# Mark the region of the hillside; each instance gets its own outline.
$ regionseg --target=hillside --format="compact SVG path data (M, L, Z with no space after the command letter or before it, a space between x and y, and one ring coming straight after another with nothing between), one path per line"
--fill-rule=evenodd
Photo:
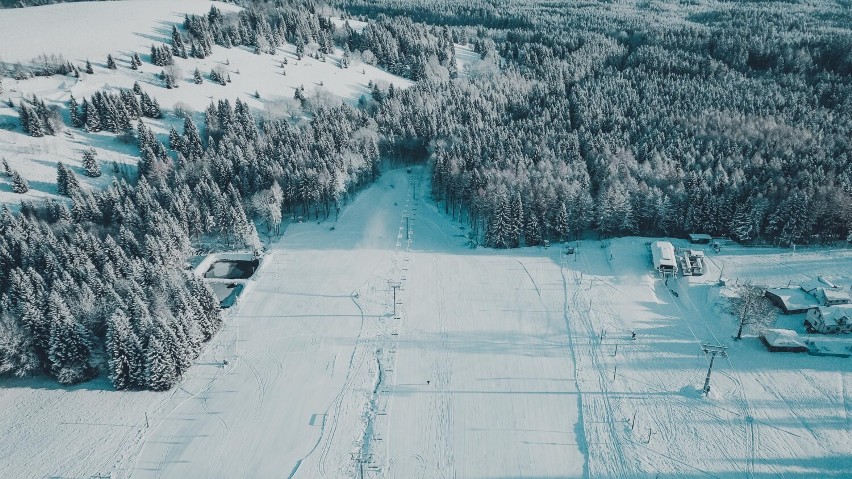
M262 117L300 116L294 97L297 88L304 87L306 97L338 98L355 105L362 96L370 96L369 82L407 87L411 82L364 63L356 62L343 70L339 64L342 53L339 49L322 61L306 56L301 60L296 59L294 44L285 44L273 55L257 55L245 48L214 48L212 55L202 60L174 58L181 73L177 89L167 89L157 75L164 69L153 65L148 61L151 45L169 44L173 26L181 26L185 14L204 14L214 5L226 11L238 11L234 5L198 0L184 2L129 0L120 2L82 2L4 11L0 18L0 62L29 64L41 54L58 54L82 69L87 59L93 63L94 74L81 73L80 78L58 75L19 80L3 78L4 93L0 93L0 158L6 158L11 168L20 171L30 183L31 189L26 195L13 194L9 178L0 178L0 202L14 207L23 199L56 198L56 163L60 161L72 167L84 184L97 188L109 184L114 175L112 163L117 163L126 174L132 176L138 157L138 147L121 143L111 133L92 133L69 128L56 137L31 138L21 131L18 111L7 104L36 95L48 104L66 110L71 94L79 101L99 91L117 92L139 83L146 92L158 101L165 115L163 120L145 121L166 143L169 127L182 125L184 112L192 114L200 125L203 121L203 112L212 101L241 99ZM95 147L105 175L97 179L86 178L81 172L82 151L87 147ZM209 75L214 67L226 67L232 81L223 86L209 80ZM145 60L139 70L130 70L130 57L135 51ZM47 30L51 34L25 38L17 32ZM108 53L114 55L118 68L112 71L105 66ZM193 83L193 72L197 68L205 78L203 85ZM81 34L81 23L85 23L85 34ZM66 126L71 122L64 110Z
M847 0L735 2L699 1L382 0L130 1L61 4L0 13L0 213L0 476L18 478L358 478L443 479L848 478L852 464L852 338L852 256L852 24Z

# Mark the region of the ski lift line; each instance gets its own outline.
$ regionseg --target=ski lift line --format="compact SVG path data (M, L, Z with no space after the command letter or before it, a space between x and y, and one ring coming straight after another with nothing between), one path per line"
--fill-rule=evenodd
M697 342L702 343L698 339L692 326L685 318L683 315L683 311L674 299L672 302L676 307L681 314L681 317L689 330L693 338ZM584 256L583 261L583 265L585 269L589 269L588 263ZM727 458L732 464L736 463L735 459L729 456ZM672 295L671 291L667 289L669 292L670 296ZM711 330L711 332L715 339L715 335ZM748 434L748 431L745 432ZM694 302L693 307L694 309ZM706 357L705 360L706 362ZM753 441L752 444L753 446Z
M731 370L734 371L735 376L727 376L735 385L738 390L739 394L746 417L753 417L753 409L738 372L734 364L729 355L725 354L724 357ZM754 472L755 448L754 427L753 422L747 421L745 427L746 431L746 446L749 451L749 459L747 463L747 473L752 477ZM695 338L697 340L689 321L685 319L684 311L672 295L672 302L681 314L681 318ZM707 330L713 338L716 344L722 344L716 335L699 312ZM692 307L693 311L698 311L688 292L684 288L684 294ZM705 354L705 361L709 363ZM669 292L671 297L671 291L667 289Z
M604 407L611 420L608 425L609 435L617 457L624 457L620 436L614 426L615 420L614 410L609 395L609 373L605 366L602 366L599 356L600 352L599 343L593 340L596 334L591 322L591 310L584 311L580 308L577 313L585 327L589 344L590 357L592 364L598 373L598 382L603 398ZM575 288L574 295L574 303L578 305L579 297L583 290L582 288ZM620 475L626 477L627 473L624 462L617 462L621 467ZM588 263L584 255L582 260L584 269L590 271ZM566 301L564 313L567 322L568 313L567 306L567 289L566 292ZM572 345L572 355L573 353L573 334L568 324ZM580 391L579 381L576 385L582 401L582 394ZM574 357L576 369L576 354ZM595 344L599 344L596 351Z

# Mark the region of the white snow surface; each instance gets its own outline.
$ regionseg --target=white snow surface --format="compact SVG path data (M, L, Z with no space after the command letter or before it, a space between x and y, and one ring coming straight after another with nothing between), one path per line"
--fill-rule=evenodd
M843 286L852 283L852 250L815 249L790 253L780 250L727 247L719 254L708 252L708 275L664 281L653 274L645 237L580 242L575 255L562 255L562 245L499 251L465 247L465 231L428 200L427 173L391 170L346 207L337 222L292 224L270 251L221 331L171 393L112 392L104 379L68 389L44 379L4 381L0 394L0 470L10 477L89 477L180 478L247 477L342 478L361 477L353 456L364 458L364 477L409 478L646 478L847 477L852 464L849 359L767 352L752 331L740 342L731 340L738 322L726 312L717 281L723 271L734 282L749 280L775 286L822 275ZM710 397L700 394L708 364L699 343L728 345L730 357L715 360ZM778 327L801 331L802 315L780 317ZM397 316L392 316L392 284L399 284Z
M82 2L3 10L0 14L0 61L25 63L42 54L62 54L68 61L83 62L88 59L104 62L108 53L126 55L136 51L141 54L148 52L152 43L158 43L171 38L172 24L182 24L185 14L206 14L214 4L223 12L238 11L238 7L231 4L201 0L125 0L116 2Z
M30 191L23 195L12 193L10 178L0 177L0 202L15 207L23 200L56 198L56 164L60 161L71 167L84 187L101 188L113 181L113 161L133 177L138 159L138 147L118 142L117 135L108 132L90 133L69 126L55 137L31 138L22 131L17 109L21 99L36 96L45 100L48 105L62 107L66 126L71 124L66 106L72 93L79 103L101 90L114 92L138 82L145 92L157 99L164 114L163 120L144 119L166 145L169 128L173 126L182 132L183 116L175 107L193 115L196 123L203 132L203 110L213 101L226 98L233 105L237 98L249 105L257 118L272 116L298 119L303 114L293 96L297 88L304 87L306 96L356 104L362 96L370 97L369 83L373 81L405 88L412 82L370 65L355 61L345 70L338 66L343 52L339 50L322 61L306 56L298 61L293 44L282 45L275 55L257 55L246 48L213 47L213 54L203 60L174 58L182 73L177 89L166 89L158 76L162 69L149 63L150 45L171 44L172 25L182 25L184 14L205 14L213 3L223 11L237 11L234 5L204 0L125 0L116 2L80 2L0 11L0 61L28 63L39 54L61 54L81 69L81 78L58 76L24 79L3 78L4 91L0 96L0 158L4 158L30 182ZM88 147L96 148L104 175L96 179L85 178L81 164L83 150ZM232 81L224 86L208 81L213 67L227 68ZM130 70L130 54L138 52L144 62L138 71ZM115 70L106 69L106 57L111 52L119 68ZM91 59L95 74L88 75L82 72L86 59ZM193 84L193 72L197 67L205 81L200 85ZM47 32L27 36L21 32ZM359 22L353 22L356 28L364 26ZM9 108L9 99L17 106Z

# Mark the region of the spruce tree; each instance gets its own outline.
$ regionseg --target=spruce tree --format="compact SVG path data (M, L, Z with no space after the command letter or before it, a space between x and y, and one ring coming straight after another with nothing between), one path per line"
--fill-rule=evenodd
M511 216L509 237L510 247L518 247L520 243L520 238L524 231L524 210L520 192L517 191L511 205Z
M27 180L20 175L17 171L12 171L12 188L13 192L20 194L26 193L29 189L29 185Z
M79 115L78 104L72 93L69 102L69 111L71 123L73 127L77 128L81 127Z
M526 243L529 246L536 246L542 244L543 237L538 217L535 213L530 213L528 216L527 223L524 230Z
M98 132L102 130L101 118L100 113L93 103L93 102L84 102L85 129L89 132Z
M173 357L170 352L171 346L166 338L162 338L163 334L155 334L149 339L145 357L145 384L147 388L156 391L165 391L169 389L176 383L177 379L176 371Z
M187 115L184 120L184 125L183 146L182 153L188 160L199 159L203 156L204 150L199 131L190 116Z
M107 61L107 66L108 68L113 70L117 69L117 66L111 54L108 54Z
M197 67L194 71L193 75L195 84L202 84L203 82L203 78L198 68Z
M86 62L85 70L84 71L88 74L93 74L94 72L91 62L87 59Z
M117 309L110 317L107 322L106 342L105 347L107 353L108 369L108 376L114 387L118 390L144 386L144 367L141 343L131 325L129 316L122 309Z
M175 56L179 56L184 59L188 58L187 50L184 42L182 37L175 26L173 26L172 39L172 51Z
M93 148L89 148L83 152L83 158L82 162L85 173L87 176L95 178L96 177L100 177L102 173L99 163L96 157L97 153Z
M564 203L561 203L559 211L557 214L554 225L555 233L555 237L557 241L565 241L568 239L569 229L569 220L568 216L567 209Z
M28 116L28 122L27 129L29 133L32 137L43 137L45 134L39 117L34 111L30 110L30 114Z
M68 173L63 163L58 161L57 168L57 194L62 195L68 195Z
M50 336L48 356L50 371L61 384L75 384L90 378L93 372L91 364L90 335L83 326L76 321L67 305L58 292L53 290L48 298L46 315L50 322Z
M180 151L180 152L184 151L183 138L177 131L174 127L171 127L169 135L169 148L174 151Z
M12 177L12 171L5 157L3 157L2 160L2 165L4 174L8 177Z

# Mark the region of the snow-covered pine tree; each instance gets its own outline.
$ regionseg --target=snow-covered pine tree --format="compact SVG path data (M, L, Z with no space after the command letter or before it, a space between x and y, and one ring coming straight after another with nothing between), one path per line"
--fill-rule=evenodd
M498 248L507 248L511 246L512 225L511 208L505 190L501 190L497 195L495 207L491 213L491 218L486 236L486 242L488 246Z
M22 100L20 103L20 110L19 117L22 129L25 133L29 134L29 128L30 124L29 117L31 114L29 108L26 103Z
M3 157L2 160L2 165L4 174L8 177L12 177L12 171L5 157Z
M141 95L141 99L140 103L143 116L151 118L160 118L162 115L159 105L155 99L151 97L146 93L142 91Z
M520 244L520 238L524 233L524 211L520 191L517 191L514 197L511 206L511 214L509 238L510 247L518 247Z
M144 366L141 342L130 324L130 318L123 310L117 309L107 321L106 342L105 346L108 360L108 376L114 387L119 390L144 386Z
M567 241L570 233L569 220L566 206L563 201L560 205L553 227L555 231L555 239L558 241Z
M107 59L107 66L108 68L113 70L117 69L117 66L114 59L111 54L108 54Z
M27 130L32 137L43 137L45 134L40 118L36 111L30 108L27 117Z
M168 89L173 89L175 86L174 80L172 76L173 75L168 74L164 71L161 71L161 76L164 80L165 87Z
M77 128L81 128L82 124L80 120L80 116L77 101L71 93L69 103L69 111L71 123L72 127Z
M101 117L100 113L97 108L92 102L88 102L84 100L83 107L83 112L85 119L85 129L89 132L98 132L102 130Z
M88 74L93 74L94 72L91 62L87 59L86 62L85 69L84 71Z
M610 236L624 234L631 234L635 232L635 223L633 219L632 206L630 202L629 194L621 183L615 183L609 185L599 197L598 206L598 226L600 231L606 236Z
M169 148L174 151L182 152L184 148L183 138L174 127L171 127L169 135Z
M529 246L536 246L542 244L543 238L542 230L537 213L531 212L528 217L524 231L526 244Z
M171 353L171 345L161 332L157 331L148 341L145 356L145 386L149 389L156 391L165 391L171 388L177 381L177 376L173 357Z
M199 322L203 340L207 342L218 331L221 326L222 321L221 316L220 303L210 286L199 278L193 276L190 280L190 287L192 298L196 299L199 309L197 313L197 318Z
M202 84L203 82L203 78L198 68L196 67L193 74L194 82L196 84Z
M83 153L83 157L82 164L86 175L90 177L100 177L102 173L101 168L97 159L97 155L96 151L92 148L87 148Z
M188 114L184 120L183 148L181 151L186 158L191 161L203 158L204 150L199 130L190 116Z
M128 120L137 120L142 115L141 111L141 107L135 94L130 90L122 89L119 95L123 106L128 114Z
M80 190L79 182L73 172L60 161L57 165L57 192L58 194L71 197Z
M213 68L210 73L210 80L221 85L226 85L226 82L223 74L221 73L219 68Z
M161 57L161 53L158 47L152 44L150 54L151 59L151 63L156 66L162 66L163 64Z
M57 165L57 194L62 195L68 195L68 191L67 187L68 183L68 174L67 170L61 160Z
M46 317L50 322L50 332L49 349L47 357L51 374L62 384L75 384L90 378L95 373L90 363L91 357L91 335L81 324L76 321L67 305L58 291L54 291L48 296Z
M26 193L29 189L29 184L27 180L20 175L17 171L12 171L12 188L13 192L20 194Z

